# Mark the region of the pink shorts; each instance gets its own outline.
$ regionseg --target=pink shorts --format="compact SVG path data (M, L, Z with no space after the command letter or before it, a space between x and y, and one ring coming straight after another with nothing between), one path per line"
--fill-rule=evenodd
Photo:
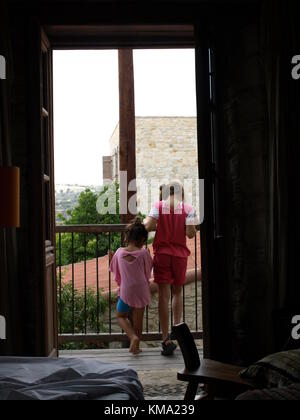
M184 285L186 281L186 277L188 258L182 257L177 257L169 255L163 254L156 254L154 258L154 279L155 283L160 284L168 284L179 287Z

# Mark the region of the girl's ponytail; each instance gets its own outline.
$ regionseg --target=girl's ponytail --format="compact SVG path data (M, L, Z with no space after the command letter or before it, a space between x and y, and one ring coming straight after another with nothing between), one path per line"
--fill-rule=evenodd
M143 243L141 242L147 243L148 239L148 233L145 227L141 218L137 216L126 226L125 232L126 240L126 244L134 242L134 243L138 244Z

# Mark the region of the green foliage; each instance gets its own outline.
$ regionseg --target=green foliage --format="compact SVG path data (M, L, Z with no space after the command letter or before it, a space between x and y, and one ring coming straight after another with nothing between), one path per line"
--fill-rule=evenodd
M99 195L89 190L87 190L80 194L78 205L73 210L68 212L69 216L67 219L61 213L58 217L61 223L65 225L90 225L113 224L120 224L119 203L119 186L116 184L103 187ZM61 262L59 258L59 252L57 252L57 266L62 265L62 266L82 261L86 259L88 260L103 256L107 254L109 246L109 240L108 235L104 234L98 236L98 251L97 248L97 240L95 234L73 234L74 246L74 259L72 259L72 234L61 234L61 245L59 239L59 235L57 235L56 240L57 251L61 248ZM116 214L106 214L102 215L97 212L97 201L104 193L107 197L113 195L113 199L116 200ZM111 250L116 251L121 245L121 234L111 234ZM116 190L116 198L114 196Z
M72 285L72 283L62 283L61 290L61 296L59 285L58 286L58 330L60 334L60 319L61 321L61 328L62 334L73 334L73 300L74 298L74 334L85 334L85 314L86 312L87 326L87 333L95 334L97 333L104 334L109 332L108 326L105 322L105 316L108 306L108 302L102 295L102 289L99 293L98 306L97 303L97 292L91 288L87 289L86 296L86 311L85 308L85 292L74 289L74 296L73 298ZM103 348L103 344L97 338L92 342L68 342L70 343L60 345L60 350L79 350ZM112 294L111 299L112 306L116 304L118 299L117 295Z
M62 225L87 225L120 224L120 207L119 184L104 186L102 190L98 195L88 189L80 194L78 205L72 211L68 211L68 218L59 213L58 218ZM57 259L57 266L63 266L71 264L72 262L77 263L85 260L89 260L107 255L109 247L109 238L108 234L104 234L98 235L98 243L96 234L83 234L73 233L74 248L72 245L72 234L66 233L67 234L56 235ZM107 197L104 202L106 206L109 199L116 200L116 214L99 214L97 211L97 200L104 195ZM114 253L121 245L121 233L112 233L110 236L110 248ZM145 216L139 213L139 216L143 219Z
M98 306L97 303L97 292L89 288L86 293L86 312L85 311L85 292L74 289L74 330L75 334L81 333L85 333L85 313L86 313L87 327L87 331L93 333L97 333L98 327L97 311L99 307L99 328L102 332L106 332L104 321L104 314L107 307L107 302L99 292ZM60 289L58 286L58 319L62 321L62 334L68 334L72 333L73 322L72 318L73 310L73 302L72 283L62 283L61 292L61 300L60 297Z

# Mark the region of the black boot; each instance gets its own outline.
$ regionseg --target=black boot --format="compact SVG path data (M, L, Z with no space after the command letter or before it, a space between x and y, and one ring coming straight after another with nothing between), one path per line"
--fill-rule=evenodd
M160 353L164 356L172 356L174 352L177 348L177 345L171 341L169 337L162 343L162 353ZM168 344L166 343L169 342Z

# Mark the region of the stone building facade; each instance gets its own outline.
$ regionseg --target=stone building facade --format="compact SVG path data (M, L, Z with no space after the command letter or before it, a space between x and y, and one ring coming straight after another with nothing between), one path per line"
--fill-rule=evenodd
M197 131L197 117L136 117L136 161L138 209L143 213L147 213L150 205L158 197L158 187L163 183L167 183L174 179L178 179L185 184L185 191L188 201L192 201L195 207L197 198L196 190L198 174ZM106 183L119 180L119 124L115 130L110 140L110 144L111 156L103 158L103 178ZM144 194L147 189L148 194Z

